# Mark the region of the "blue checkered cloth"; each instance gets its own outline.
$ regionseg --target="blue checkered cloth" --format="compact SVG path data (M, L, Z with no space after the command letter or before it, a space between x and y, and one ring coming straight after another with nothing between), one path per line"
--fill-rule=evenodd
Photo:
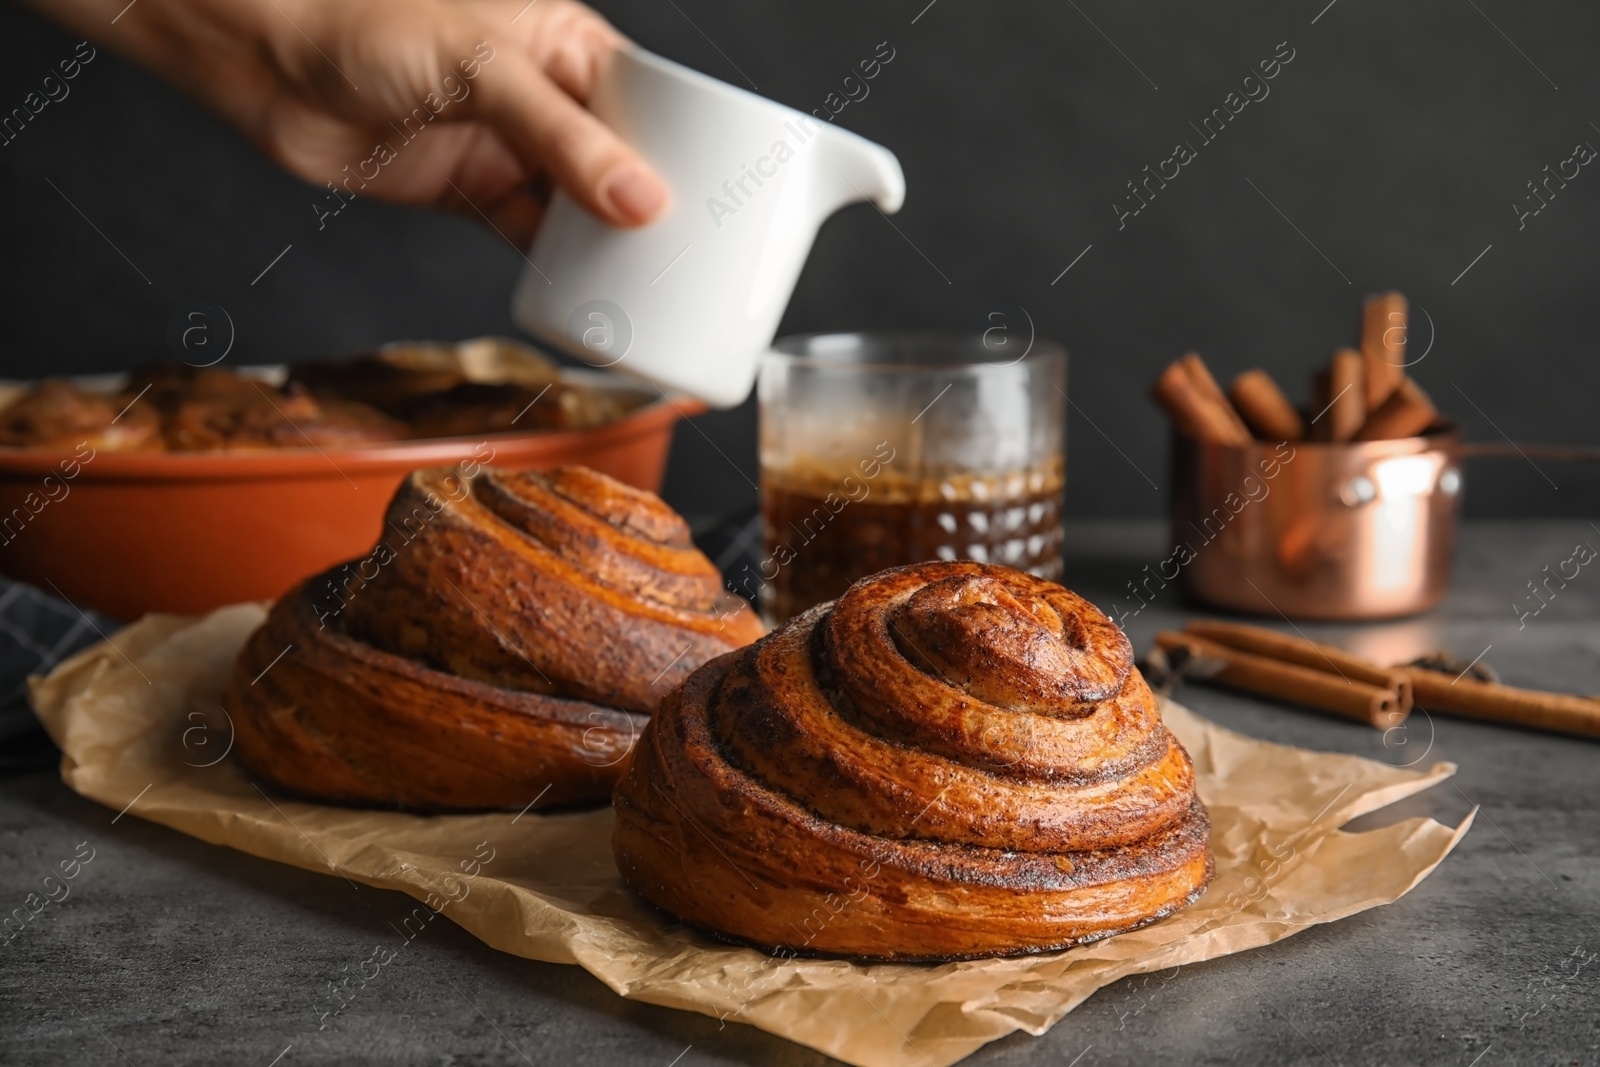
M39 724L28 702L26 680L30 674L44 674L75 652L98 641L118 627L115 622L95 612L82 610L55 596L25 584L0 578L0 773L37 769L53 765L59 754Z

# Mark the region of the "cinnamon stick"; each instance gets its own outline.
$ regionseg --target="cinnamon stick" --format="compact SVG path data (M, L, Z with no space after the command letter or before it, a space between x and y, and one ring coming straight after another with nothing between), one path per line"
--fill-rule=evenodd
M1153 387L1152 396L1168 413L1180 433L1194 440L1229 445L1243 445L1250 441L1249 435L1230 408L1224 410L1198 388L1181 361L1175 361L1164 370Z
M1409 712L1413 703L1413 692L1409 673L1397 668L1385 668L1337 647L1260 627L1219 621L1197 620L1186 625L1185 633L1193 634L1240 650L1323 671L1350 681L1362 683L1393 691L1397 712Z
M1367 420L1366 393L1365 383L1367 366L1362 354L1348 348L1338 350L1333 357L1329 372L1330 404L1325 416L1329 421L1329 441L1342 442L1354 439Z
M1249 429L1260 439L1268 441L1296 441L1304 439L1305 429L1303 419L1268 373L1262 370L1256 369L1241 373L1233 382L1228 394L1233 405Z
M1398 291L1367 296L1364 304L1361 343L1361 352L1366 372L1364 402L1366 412L1374 412L1393 394L1405 377L1405 348L1408 310L1406 298Z
M1600 699L1525 689L1481 681L1417 667L1401 667L1412 681L1417 707L1507 725L1527 727L1591 738L1600 738Z
M1164 631L1156 635L1156 643L1165 650L1185 649L1192 655L1221 661L1225 667L1210 679L1220 684L1337 714L1382 729L1392 728L1405 720L1407 712L1399 709L1395 692L1375 685L1341 678L1335 674L1248 652L1190 633Z
M1233 407L1202 358L1195 351L1184 355L1179 361L1195 387L1222 415L1231 425L1240 440L1247 441L1251 439L1249 431Z
M1415 436L1424 432L1437 419L1437 411L1426 393L1411 378L1405 378L1391 396L1375 411L1370 414L1354 440L1362 441L1394 439Z

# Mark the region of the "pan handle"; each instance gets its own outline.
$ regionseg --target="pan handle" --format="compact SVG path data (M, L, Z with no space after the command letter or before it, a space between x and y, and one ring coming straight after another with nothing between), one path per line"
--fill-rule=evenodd
M1556 461L1587 462L1600 462L1600 447L1544 445L1531 444L1521 445L1509 441L1504 444L1462 444L1457 452L1462 458L1503 457L1530 459L1538 458Z

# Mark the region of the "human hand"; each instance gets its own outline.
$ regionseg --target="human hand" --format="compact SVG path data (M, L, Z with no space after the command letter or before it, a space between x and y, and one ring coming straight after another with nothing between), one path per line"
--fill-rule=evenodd
M668 189L641 158L581 105L625 39L598 14L575 0L141 0L127 9L122 0L30 0L40 11L155 70L231 122L276 162L308 181L393 201L434 207L483 218L514 243L526 244L538 224L550 185L560 186L591 212L620 226L639 225L655 217L667 205Z

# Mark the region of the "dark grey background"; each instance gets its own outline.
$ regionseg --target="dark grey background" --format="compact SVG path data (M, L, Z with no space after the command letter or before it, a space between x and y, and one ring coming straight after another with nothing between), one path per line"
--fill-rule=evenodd
M1541 169L1600 139L1593 46L1600 37L1600 7L1568 0L1335 1L1033 5L914 0L868 6L840 0L754 7L725 0L621 0L598 5L625 31L652 49L809 111L884 40L897 55L837 121L896 150L909 178L906 209L889 224L870 207L851 207L823 228L782 330L909 327L986 328L997 311L1020 330L1021 310L1073 352L1069 515L1156 515L1165 499L1164 431L1145 389L1163 362L1197 347L1224 376L1260 364L1300 392L1311 367L1354 336L1361 295L1398 287L1430 316L1437 338L1415 375L1475 439L1593 443L1600 310L1592 299L1600 178L1586 169L1520 232L1512 204ZM0 324L8 376L123 368L164 353L167 317L186 300L226 306L239 331L231 361L260 362L338 353L390 339L509 332L508 293L522 262L515 251L471 222L361 202L316 232L313 189L277 171L226 127L157 81L104 53L0 155ZM749 405L680 429L666 496L695 516L731 511L754 500L754 413ZM1517 460L1474 460L1469 473L1469 511L1510 516L1593 513L1600 471ZM0 111L10 111L72 47L74 40L14 7L0 5ZM1214 143L1201 147L1192 127L1284 40L1296 57ZM1183 139L1201 156L1120 232L1112 202ZM294 247L256 287L249 283L289 243Z

